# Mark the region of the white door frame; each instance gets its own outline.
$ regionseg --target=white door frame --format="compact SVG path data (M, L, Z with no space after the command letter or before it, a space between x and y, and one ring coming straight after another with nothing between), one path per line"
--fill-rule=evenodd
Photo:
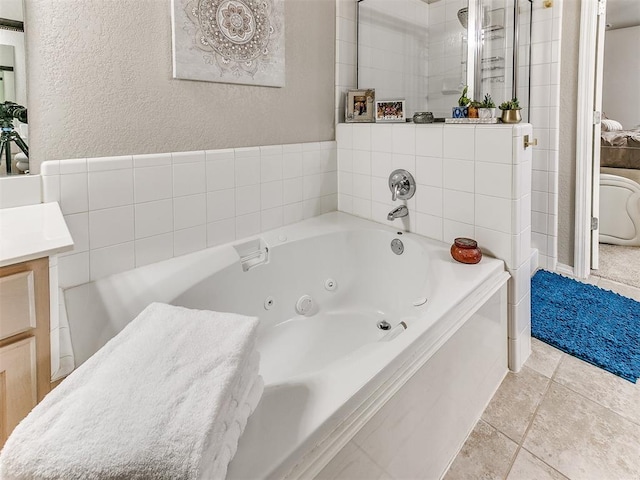
M594 181L593 159L594 141L599 143L599 139L594 139L594 122L599 125L599 118L594 118L594 113L596 109L596 98L594 94L596 86L597 62L598 17L606 5L606 0L582 0L581 15L578 78L576 131L576 185L575 208L574 274L579 278L588 278L591 270L592 232L591 228L593 197L593 187L598 188L598 183Z

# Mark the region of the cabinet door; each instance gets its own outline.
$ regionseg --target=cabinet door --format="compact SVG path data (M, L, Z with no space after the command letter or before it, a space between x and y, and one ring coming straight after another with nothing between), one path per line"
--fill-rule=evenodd
M35 338L31 337L0 348L0 449L4 444L7 438L15 427L30 411L37 404L36 355L36 349Z

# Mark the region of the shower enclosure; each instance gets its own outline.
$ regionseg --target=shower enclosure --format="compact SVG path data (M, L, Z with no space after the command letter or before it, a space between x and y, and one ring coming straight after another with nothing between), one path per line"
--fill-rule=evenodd
M451 107L456 105L464 86L468 85L468 97L481 102L488 93L497 105L517 95L524 109L523 118L527 119L529 38L532 1L520 0L519 5L512 0L358 0L358 88L375 88L377 99L406 99L407 118L417 111L432 111L436 117L451 117Z

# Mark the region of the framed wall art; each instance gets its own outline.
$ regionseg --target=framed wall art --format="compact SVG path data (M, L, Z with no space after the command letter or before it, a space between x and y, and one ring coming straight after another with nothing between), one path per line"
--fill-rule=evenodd
M362 89L360 90L351 90L347 92L345 111L345 122L350 123L355 123L360 122L364 123L368 122L370 123L375 121L375 114L374 110L375 98L375 93L374 89Z
M378 122L406 122L405 104L405 100L381 100L375 102L376 106L375 107L376 112L375 121Z

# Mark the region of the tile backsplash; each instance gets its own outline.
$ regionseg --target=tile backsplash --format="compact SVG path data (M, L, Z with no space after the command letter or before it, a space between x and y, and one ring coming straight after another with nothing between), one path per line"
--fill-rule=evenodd
M43 162L41 169L44 202L58 201L75 243L74 249L58 258L59 287L66 288L84 283L115 273L231 241L334 210L337 206L337 153L335 141L219 150L51 161Z

